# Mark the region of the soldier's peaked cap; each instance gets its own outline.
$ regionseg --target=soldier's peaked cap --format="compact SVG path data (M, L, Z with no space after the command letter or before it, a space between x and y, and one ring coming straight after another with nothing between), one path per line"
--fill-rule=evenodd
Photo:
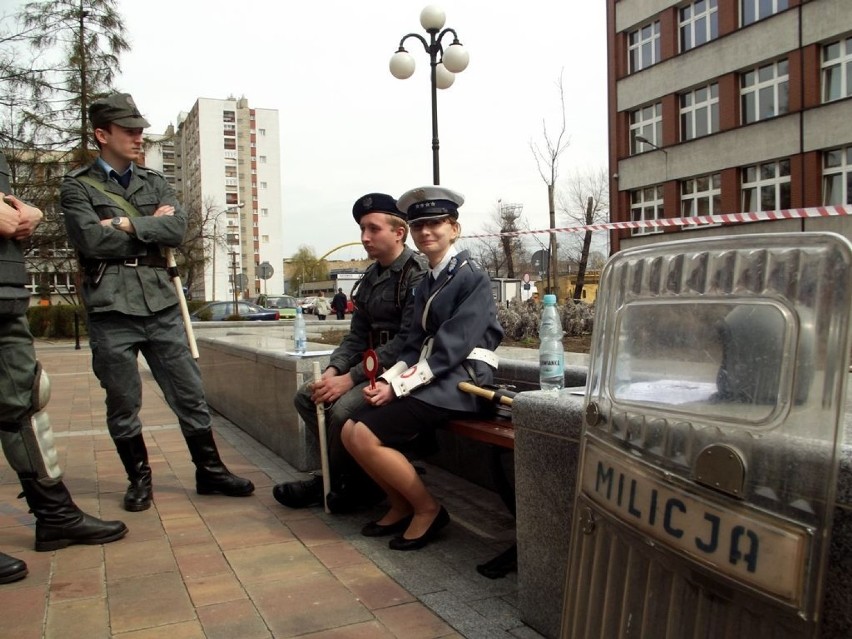
M449 217L454 220L458 219L458 209L464 202L464 195L440 186L425 186L409 190L399 198L398 207L407 213L409 223Z
M90 120L94 128L101 128L111 123L127 128L145 128L150 126L149 122L141 115L131 95L126 93L117 93L95 100L90 106L88 111Z
M396 216L406 221L406 215L398 208L396 199L389 195L381 193L370 193L359 198L353 206L352 213L356 222L360 223L361 218L368 213L381 212Z

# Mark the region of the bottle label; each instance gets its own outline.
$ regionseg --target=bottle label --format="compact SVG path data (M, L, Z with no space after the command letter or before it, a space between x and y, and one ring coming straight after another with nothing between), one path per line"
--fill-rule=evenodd
M540 357L540 372L542 377L551 377L562 376L564 373L564 356L557 353L551 354L542 354Z

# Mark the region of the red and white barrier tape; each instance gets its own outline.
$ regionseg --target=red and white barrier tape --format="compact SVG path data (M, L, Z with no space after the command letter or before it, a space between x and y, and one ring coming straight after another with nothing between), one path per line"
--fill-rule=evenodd
M464 239L555 233L575 233L589 230L593 231L657 227L676 227L739 223L745 223L791 219L836 217L852 215L852 205L831 205L825 206L753 212L673 218L667 218L643 221L615 222L536 230L526 230L502 233L466 235Z

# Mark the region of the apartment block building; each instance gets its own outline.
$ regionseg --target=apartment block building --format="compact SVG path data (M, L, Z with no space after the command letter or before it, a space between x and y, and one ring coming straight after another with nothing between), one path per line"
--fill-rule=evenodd
M175 188L188 212L196 216L202 227L197 233L200 248L205 256L203 270L191 278L191 292L194 299L233 299L235 286L238 297L251 298L264 289L258 266L267 261L275 273L266 283L266 291L277 293L283 291L283 228L279 123L278 110L253 108L245 97L222 99L199 98L190 111L179 116L177 130L173 132L172 145L161 145L163 171L169 180L173 174Z
M615 222L652 220L713 214L811 207L827 204L852 204L852 50L852 7L848 0L607 0L609 120L609 149L611 220ZM790 231L832 230L852 239L852 217L835 217L664 229L652 226L612 232L612 251L645 243L710 235Z

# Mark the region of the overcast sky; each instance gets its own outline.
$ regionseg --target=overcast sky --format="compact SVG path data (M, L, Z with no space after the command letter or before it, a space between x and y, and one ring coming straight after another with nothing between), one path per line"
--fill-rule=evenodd
M418 22L425 0L324 0L318 1L256 0L222 3L205 0L118 0L133 51L122 57L123 73L117 85L131 94L158 134L199 98L247 97L252 107L278 109L280 122L285 255L306 243L321 254L335 245L359 239L350 210L355 199L366 192L383 191L398 197L404 190L432 183L431 127L428 54L412 39L406 45L418 65L413 77L400 81L389 74L388 63L402 36L413 31L426 35ZM533 230L548 227L547 192L530 149L530 142L543 143L542 121L558 131L560 110L557 80L563 73L570 145L561 158L560 177L607 165L605 2L530 0L517 3L480 0L449 0L439 4L470 54L470 64L450 88L437 94L442 184L466 195L460 218L465 234L481 233L500 201L524 204L524 220ZM349 257L343 250L333 257ZM353 257L364 251L352 248Z

